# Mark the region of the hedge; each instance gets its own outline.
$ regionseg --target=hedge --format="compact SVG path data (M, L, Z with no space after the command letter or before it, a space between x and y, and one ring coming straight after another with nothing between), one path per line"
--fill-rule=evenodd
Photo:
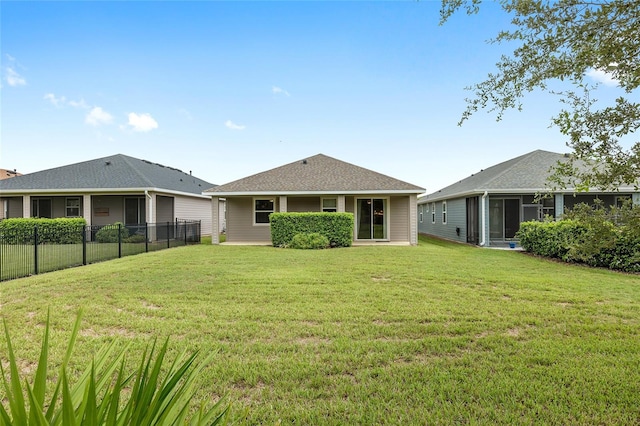
M596 267L601 267L628 272L640 272L640 232L636 226L619 225L607 220L600 220L578 221L569 219L556 222L526 222L521 224L517 236L523 249L534 254L553 258L557 258L567 262L581 263Z
M317 233L327 238L330 247L348 247L352 245L353 240L354 218L352 213L300 213L285 212L281 213L271 213L270 217L272 245L276 247L285 247L291 244L294 237L298 234L308 234Z
M82 237L86 221L84 218L58 218L54 219L38 218L11 218L0 221L0 240L6 244L34 244L34 231L37 227L38 235L38 242L42 244L46 243L55 244L73 244L82 243Z

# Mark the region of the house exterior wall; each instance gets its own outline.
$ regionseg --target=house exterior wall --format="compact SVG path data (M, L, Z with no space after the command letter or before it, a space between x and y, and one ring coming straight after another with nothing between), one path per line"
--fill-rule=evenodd
M174 198L165 196L157 195L156 198L156 223L173 222L177 216L174 215Z
M467 230L466 223L466 198L458 198L446 200L446 223L443 223L443 201L439 201L435 202L435 223L432 223L433 203L423 203L418 206L418 216L420 216L420 206L422 206L422 222L418 221L418 228L420 233L425 234L432 235L437 237L460 242L466 242L466 234ZM455 232L457 227L460 232Z
M227 222L226 237L228 242L252 242L271 241L270 227L267 225L254 225L253 210L253 197L227 197ZM276 196L274 200L276 211L278 211L277 200Z
M322 199L319 197L287 197L287 212L319 212L321 209L320 200Z
M22 197L2 197L0 200L0 207L2 207L0 210L0 219L11 218L19 218L23 217L23 201Z
M235 196L226 198L227 205L226 210L227 214L226 241L231 242L266 242L271 240L270 227L263 225L253 225L253 203L254 197L246 196ZM344 197L344 211L355 215L355 198L388 198L389 221L387 222L389 227L389 242L409 242L414 244L417 236L411 237L411 195L387 196L378 194L372 195L363 194L363 195ZM288 212L321 212L321 196L288 196L286 200ZM263 198L273 198L276 203L275 207L276 211L281 211L279 197L268 197ZM338 198L334 194L323 198ZM414 224L413 229L417 229Z
M211 235L212 231L211 203L210 199L179 196L174 196L174 209L175 215L172 220L178 219L197 220L201 220L201 231L202 235ZM220 220L220 231L221 233L224 220ZM220 205L224 206L224 202L220 202Z
M112 224L116 222L124 222L124 196L118 195L107 195L103 196L92 196L92 225L105 225Z
M403 196L401 197L390 197L389 202L390 203L389 210L389 239L393 242L399 242L410 241L409 232L410 234L409 223L409 196Z

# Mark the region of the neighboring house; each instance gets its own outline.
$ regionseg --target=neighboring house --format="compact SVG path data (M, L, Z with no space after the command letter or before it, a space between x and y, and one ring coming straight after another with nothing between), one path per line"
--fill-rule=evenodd
M1 180L7 179L15 177L20 176L22 175L15 170L1 169L0 170L0 180Z
M0 218L33 217L59 218L64 217L84 217L89 225L103 225L121 222L126 225L171 222L180 219L202 221L202 235L211 235L211 223L210 198L202 195L202 191L214 185L177 169L120 154L110 156L28 174L0 181Z
M226 241L269 244L271 240L269 220L269 214L275 212L353 212L355 219L354 242L384 242L417 244L417 224L416 209L417 195L424 192L423 188L318 153L317 155L207 190L203 193L212 197L213 226L220 218L217 214L219 200L225 197L227 213ZM216 244L220 241L214 236L212 243Z
M484 246L499 246L514 240L521 222L533 220L542 220L546 217L557 219L568 209L579 203L592 204L595 198L601 199L605 205L615 205L630 197L635 203L640 203L640 193L632 187L620 187L617 192L577 192L572 188L555 192L548 197L538 200L536 195L548 193L547 179L553 166L567 157L563 154L537 150L480 171L480 172L431 194L421 197L418 202L419 232L447 239Z

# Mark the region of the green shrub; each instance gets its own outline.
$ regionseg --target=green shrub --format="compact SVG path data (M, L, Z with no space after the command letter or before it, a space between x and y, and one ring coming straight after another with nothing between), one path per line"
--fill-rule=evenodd
M128 243L144 243L146 239L144 235L140 234L134 234L130 236L123 240L123 242Z
M324 249L329 247L329 241L327 237L318 233L313 233L303 234L301 233L294 236L291 242L288 246L289 248L300 249Z
M58 218L54 219L40 218L13 218L0 221L0 238L4 244L34 244L34 231L37 227L38 238L38 242L42 244L75 244L82 243L84 230L86 225L86 220L83 218Z
M527 251L541 256L558 258L568 262L582 263L596 267L602 267L629 272L640 272L640 206L625 205L621 207L613 206L605 208L600 203L594 206L578 205L564 215L567 219L555 222L523 222L517 235L523 248Z
M147 349L135 373L127 373L125 356L129 345L115 352L117 345L116 340L104 346L95 356L75 385L70 385L67 367L78 334L81 317L79 312L76 320L63 362L60 367L52 395L47 395L49 328L49 317L47 316L41 350L33 383L29 384L21 378L6 322L4 321L8 363L10 375L8 381L1 363L0 370L5 388L5 397L0 405L0 424L61 425L85 424L92 425L180 425L188 423L189 404L195 392L194 381L204 366L213 359L211 354L197 366L195 362L198 352L189 356L183 351L168 365L164 362L168 351L168 339L156 354L156 343ZM191 424L214 425L224 423L229 407L222 407L222 399L208 409L202 406L192 414ZM26 388L21 387L24 381Z
M277 247L289 246L296 235L301 234L310 234L317 233L327 238L330 247L348 247L352 245L354 224L353 214L349 213L272 213L270 216L272 244Z
M96 234L95 238L97 242L102 243L116 243L121 241L125 241L129 236L129 231L121 222L117 222L112 225L107 225L101 228ZM120 240L119 240L118 236L118 232L120 232Z

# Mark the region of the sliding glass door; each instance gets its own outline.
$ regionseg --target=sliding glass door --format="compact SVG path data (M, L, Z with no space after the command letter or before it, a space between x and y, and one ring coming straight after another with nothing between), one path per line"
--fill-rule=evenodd
M388 239L387 220L387 199L370 198L364 199L357 199L357 239L362 240L384 240Z

